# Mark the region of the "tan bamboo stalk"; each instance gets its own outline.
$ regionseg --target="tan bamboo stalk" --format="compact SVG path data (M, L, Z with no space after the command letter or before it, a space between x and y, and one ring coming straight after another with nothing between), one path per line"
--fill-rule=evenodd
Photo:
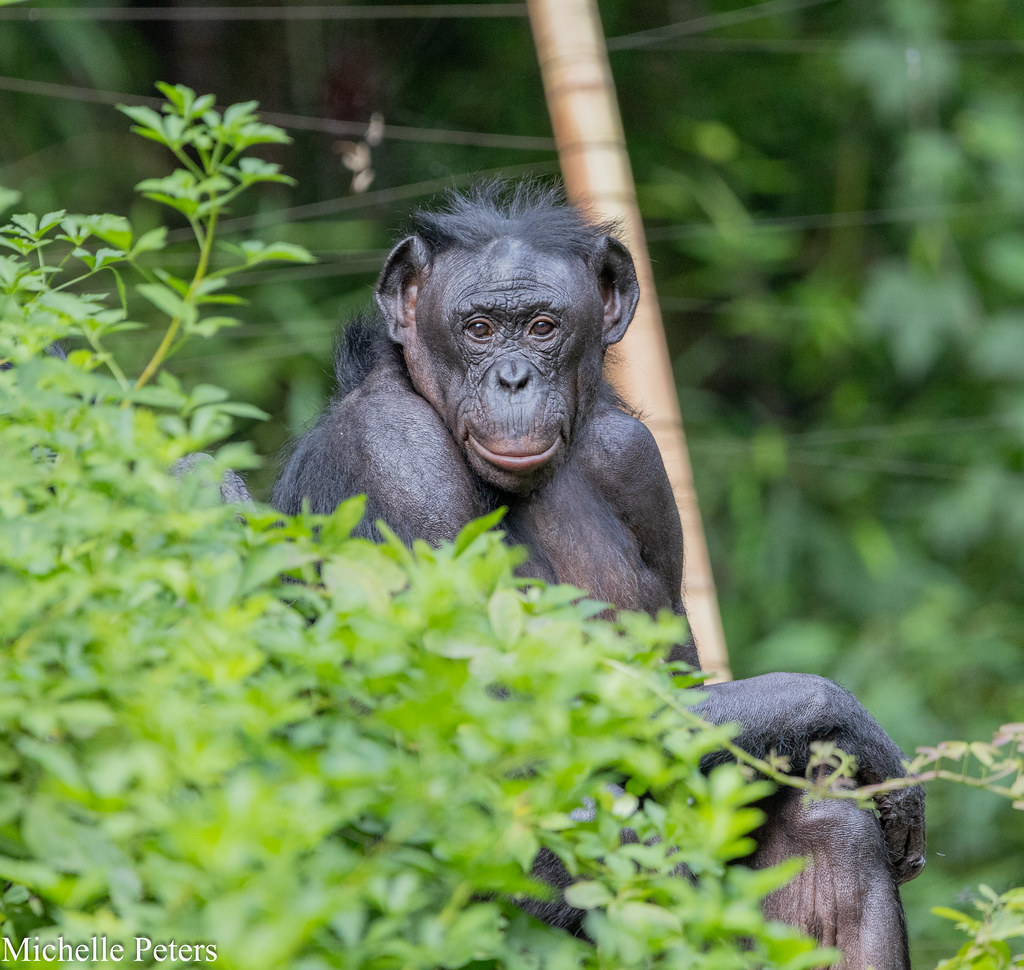
M528 0L528 9L563 174L569 196L602 220L615 220L635 260L641 295L636 317L617 351L612 377L623 398L639 409L659 444L677 501L685 539L684 599L704 669L715 672L717 680L731 677L714 583L658 304L601 23L595 0Z

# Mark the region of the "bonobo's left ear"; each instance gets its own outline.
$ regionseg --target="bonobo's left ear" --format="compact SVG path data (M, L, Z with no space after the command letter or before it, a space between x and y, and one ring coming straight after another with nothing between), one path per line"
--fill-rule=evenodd
M603 326L603 345L608 346L622 339L633 317L639 298L639 287L632 258L627 248L617 239L608 235L603 241L603 250L597 258L597 272L604 309Z
M409 236L401 241L391 252L379 277L375 292L375 300L386 322L392 341L404 346L415 333L415 311L419 293L429 274L430 256L426 245L419 236Z

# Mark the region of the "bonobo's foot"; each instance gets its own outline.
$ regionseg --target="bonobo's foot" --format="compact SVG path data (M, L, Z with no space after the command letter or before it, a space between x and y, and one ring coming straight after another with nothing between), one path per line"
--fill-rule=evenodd
M853 802L836 800L806 801L800 791L784 789L760 803L768 817L757 835L759 846L750 863L758 869L794 856L806 858L806 867L791 882L768 896L763 905L765 916L792 924L815 938L821 945L837 947L843 954L842 970L909 970L905 921L882 824L872 811L860 809Z
M916 878L923 870L926 864L925 855L926 834L925 821L925 796L921 785L908 788L896 790L879 797L878 804L886 843L897 882L902 884Z

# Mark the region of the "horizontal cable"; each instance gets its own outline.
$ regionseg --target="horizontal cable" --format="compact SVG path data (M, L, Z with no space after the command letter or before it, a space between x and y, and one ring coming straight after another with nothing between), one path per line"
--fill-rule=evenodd
M893 424L856 426L847 428L817 429L801 432L782 432L780 436L787 446L803 452L811 448L828 448L836 446L931 437L948 437L952 435L976 435L984 431L1013 430L1021 425L1020 416L1013 414L972 417L906 421ZM703 438L693 444L703 450L746 451L753 443L753 438Z
M526 4L468 4L413 4L344 6L338 5L270 6L240 6L143 7L133 8L101 7L58 7L40 8L10 7L0 8L0 20L17 21L50 21L73 20L108 21L297 21L498 18L526 17Z
M749 220L732 220L720 223L695 222L686 224L653 226L645 230L645 237L650 241L663 241L689 238L718 232L759 232L777 230L856 227L870 225L909 223L931 220L1018 212L1024 210L1024 203L1013 205L979 202L977 203L943 204L803 215Z
M450 144L478 147L534 151L555 151L555 139L538 136L525 136L401 126L384 123L381 137L386 139ZM161 98L111 92L76 86L0 76L0 90L34 96L51 97L79 102L115 105L120 103L158 108L165 103ZM369 123L337 120L261 110L260 118L268 123L291 129L341 136L364 136Z
M434 195L449 189L458 189L479 181L497 178L513 180L559 174L558 163L547 162L450 175L429 180L330 199L257 214L226 219L218 226L218 233L245 231L368 209L392 205L399 201ZM169 232L168 240L180 241L192 238L192 230L185 228Z
M607 46L610 51L647 47L688 35L702 33L718 28L778 15L833 2L835 0L769 0L764 2L726 12L704 16L655 28L618 36L607 39Z
M674 40L660 42L655 49L660 52L701 52L714 54L745 53L778 54L812 54L835 55L849 45L850 39L766 38L681 37ZM950 41L944 39L936 43L945 51L969 55L1004 54L1020 54L1024 49L1024 40L1006 39L980 39L969 41Z

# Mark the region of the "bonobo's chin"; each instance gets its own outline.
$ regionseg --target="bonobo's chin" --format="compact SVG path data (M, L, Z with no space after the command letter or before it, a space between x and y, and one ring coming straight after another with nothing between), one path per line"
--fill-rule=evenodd
M548 481L559 464L563 450L561 436L556 437L550 445L540 446L515 447L508 443L485 445L470 433L467 438L467 455L473 468L486 480L500 489L521 495L531 492Z

